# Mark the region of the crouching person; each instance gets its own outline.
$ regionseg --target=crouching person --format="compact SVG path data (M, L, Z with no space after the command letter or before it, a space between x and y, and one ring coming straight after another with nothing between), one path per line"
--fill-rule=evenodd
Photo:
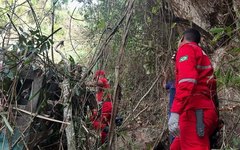
M111 118L112 106L111 96L109 95L108 95L105 102L104 100L102 103L102 106L100 110L95 110L95 111L91 117L92 124L94 129L96 130L100 130L101 132L100 137L101 135L101 142L102 144L106 142L107 141L107 137L110 123Z

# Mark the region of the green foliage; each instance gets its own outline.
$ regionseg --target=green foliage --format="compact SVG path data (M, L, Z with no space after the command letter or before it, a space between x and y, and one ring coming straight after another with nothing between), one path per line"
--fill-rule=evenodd
M2 111L0 114L3 120L3 121L7 128L10 132L12 135L13 133L13 129L7 119L5 115L7 115L7 111L6 113L2 113Z
M240 52L240 48L236 47L237 48L233 48L232 51L235 52Z
M157 6L152 7L152 11L151 9L152 14L156 15L158 13L159 9L159 7Z
M28 33L22 30L24 29L20 28L19 28L21 32L18 33L20 33L19 38L18 44L17 45L20 51L20 53L24 51L25 55L24 57L28 57L29 55L38 54L39 54L50 49L50 45L53 44L53 41L48 37L44 35L42 35L38 29L36 30L29 30L29 32Z
M8 48L8 50L6 54L5 65L3 72L3 75L12 80L13 80L16 74L17 74L16 69L20 64L29 65L35 60L36 56L37 56L42 53L49 50L51 45L53 44L53 41L48 37L40 33L40 30L34 30L24 31L20 26L18 32L19 33L19 37L17 42L18 43L12 44L12 46Z
M7 48L4 73L8 79L13 80L18 73L16 68L21 65L26 66L32 65L36 58L45 58L48 51L54 43L52 41L60 41L64 40L65 44L61 51L66 52L68 60L72 67L81 62L81 64L87 64L95 51L99 49L99 45L103 44L105 39L113 30L116 26L116 24L122 16L125 9L125 0L120 0L116 1L106 0L93 1L87 0L77 0L83 6L73 11L72 8L67 10L67 4L74 0L32 0L33 7L36 13L36 17L39 22L41 29L36 27L32 13L25 4L17 6L16 11L12 18L18 29L18 40L11 43L11 47ZM136 1L129 31L128 40L126 46L123 70L121 70L121 81L126 99L126 104L130 98L133 105L144 93L148 84L158 75L167 70L166 68L172 65L167 63L171 56L172 49L175 45L176 34L174 29L177 25L176 23L168 24L166 17L171 16L167 9L169 5L163 5L164 1L158 0L153 1ZM114 34L113 38L104 51L99 62L99 66L105 66L109 76L113 75L116 60L121 44L121 39L123 31L123 22ZM232 59L226 63L222 64L221 68L216 72L220 86L231 86L240 87L240 77L236 67L239 62ZM230 27L215 27L209 30L214 35L213 44L215 44L226 35L231 38L234 29ZM79 118L73 121L78 123L80 147L84 147L85 142L84 131ZM52 13L55 8L55 13L54 28L63 27L63 30L53 37L53 40L45 35L50 35L52 31ZM153 92L149 94L148 100L158 100L160 94L162 97L162 91L154 87ZM59 63L61 69L66 69L62 71L68 78L72 77L68 67L63 63ZM6 28L8 20L2 14L0 25L1 29ZM0 10L3 14L10 10L10 6ZM78 97L82 92L79 88L74 89ZM75 79L70 82L72 88L77 83ZM127 141L128 144L135 148L133 141ZM239 47L232 50L239 54ZM240 141L234 141L236 145ZM82 56L87 57L81 60Z
M221 96L222 98L223 96L222 102L224 103L220 103L220 106L224 108L226 103L227 102L229 106L233 105L237 105L235 103L231 103L232 99L236 100L237 104L240 100L235 96L239 94L240 84L240 71L239 67L240 63L239 58L240 54L239 41L239 35L235 33L238 32L238 28L236 29L233 24L230 26L225 26L212 28L210 31L214 36L213 41L212 39L212 44L217 44L218 48L224 46L223 50L226 50L221 58L221 60L217 65L218 70L216 70L216 74L218 83L218 89ZM236 134L238 130L238 127L236 126L233 128L226 125L226 129L232 131L227 139L227 143L224 144L222 148L223 149L229 150L238 149L240 145L239 136ZM236 119L234 120L235 113L228 111L230 112L226 112L226 114L222 113L220 117L226 117L225 123L226 122L236 121ZM234 91L232 94L230 89L234 89ZM231 94L227 95L224 93L231 93ZM240 110L236 107L236 111ZM236 123L231 123L233 124L238 123L234 122ZM218 57L220 56L215 56Z
M104 19L102 19L98 21L97 24L97 29L101 30L105 29L106 25L106 23Z
M213 27L215 28L211 28L210 31L210 32L214 34L223 33L224 32L224 28L218 27L220 28L216 27Z
M232 29L229 25L228 27L216 27L212 28L209 30L214 36L213 41L212 39L212 44L216 44L220 39L227 35L229 37L233 36L232 35L233 30Z
M221 67L217 70L215 74L216 74L218 82L219 87L220 86L235 87L240 87L240 76L238 72L240 71L236 69L238 68L233 67L239 63L238 60L239 59L235 59L231 61L229 61L225 64L221 65L224 67Z
M69 58L69 62L70 60L71 65L75 65L75 62L72 56L70 54Z
M233 147L235 148L239 148L240 146L240 138L236 137L237 138L234 138L232 142L233 142Z

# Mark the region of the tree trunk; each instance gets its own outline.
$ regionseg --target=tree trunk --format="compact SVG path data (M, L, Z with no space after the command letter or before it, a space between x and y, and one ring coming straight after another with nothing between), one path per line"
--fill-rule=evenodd
M113 105L111 119L110 123L109 138L108 149L110 150L115 149L114 146L115 127L115 120L117 112L119 92L120 74L123 59L125 50L125 46L126 46L129 29L131 18L133 10L133 8L135 0L129 0L128 3L127 13L126 18L126 23L124 27L124 30L122 36L122 41L119 52L118 57L116 64L115 71L115 81L113 99Z
M68 79L64 79L61 86L62 90L62 99L64 103L63 104L65 105L64 110L64 121L66 121L70 123L70 125L67 125L65 128L66 135L67 139L67 146L69 150L76 150L75 135L74 126L72 118L72 108L70 94L70 88L69 84Z
M217 26L229 26L234 27L235 23L234 20L237 13L240 7L239 4L238 0L224 0L214 1L204 0L200 1L192 0L170 0L170 4L174 13L176 17L180 17L181 18L186 19L194 23L203 29L207 31L211 28Z
M171 0L170 3L172 6L175 16L183 18L191 21L195 23L199 26L206 30L210 28L210 22L208 18L210 14L214 12L213 5L207 0L200 1L192 0ZM213 1L212 3L214 3Z
M240 19L240 1L238 0L233 0L233 8L236 13L236 15L237 19ZM236 22L237 28L239 28L240 26L239 21Z
M72 115L72 106L71 97L72 99L70 92L70 84L67 78L65 78L61 84L60 86L62 90L62 95L61 100L65 106L63 112L63 120L69 122L70 124L66 126L65 127L66 136L67 140L67 146L69 150L76 150L76 143L75 136L74 125ZM56 47L56 52L60 54L67 70L69 71L67 72L71 72L71 69L70 64L61 51L57 50L57 49L60 44L60 42Z
M204 0L200 1L194 0L170 0L169 4L171 5L173 13L174 13L176 22L179 24L180 30L184 30L188 27L198 27L197 29L201 32L203 37L202 44L203 48L209 53L215 53L216 49L221 50L221 48L229 44L229 39L228 35L223 34L221 38L219 38L215 45L210 45L212 39L214 36L208 31L212 28L217 27L221 27L225 28L230 26L232 30L237 29L236 26L238 26L237 22L235 21L238 16L239 19L240 15L239 14L240 4L239 0L224 0L214 1ZM217 65L217 62L222 58L215 58L215 65ZM178 31L181 32L183 31Z

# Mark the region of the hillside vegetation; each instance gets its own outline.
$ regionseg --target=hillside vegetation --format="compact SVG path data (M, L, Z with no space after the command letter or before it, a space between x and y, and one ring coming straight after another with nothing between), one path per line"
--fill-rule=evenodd
M189 27L193 27L199 30L203 36L201 45L212 60L218 84L218 92L220 104L220 116L224 121L225 125L222 130L222 136L219 142L220 149L239 149L240 145L240 51L240 2L236 0L220 0L216 1L204 0L200 1L192 0L144 0L140 1L130 0L0 0L0 7L0 109L1 120L0 148L5 149L67 149L71 150L94 149L151 149L160 144L167 149L169 144L166 140L168 135L167 128L168 92L163 88L163 83L174 78L174 65L171 61L171 57L177 49L177 43L182 32ZM99 69L104 69L112 87L110 91L113 96L114 108L113 117L118 116L123 117L123 124L117 128L113 123L110 129L109 143L101 145L99 141L99 133L92 129L90 115L91 100L94 100L94 89L85 85L93 79L94 72ZM120 92L121 99L118 98Z

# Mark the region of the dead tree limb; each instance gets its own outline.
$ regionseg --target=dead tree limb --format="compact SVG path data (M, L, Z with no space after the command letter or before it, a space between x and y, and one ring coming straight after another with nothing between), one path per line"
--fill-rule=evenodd
M63 81L60 86L62 90L62 95L61 97L63 102L65 106L63 112L63 118L64 122L69 122L70 124L66 126L61 126L65 129L67 140L67 146L69 150L76 150L76 146L75 135L74 126L72 116L72 108L71 99L70 88L70 84L68 78L65 77ZM55 50L61 55L61 56L64 63L67 68L68 72L72 71L70 69L70 65L67 59L57 48L59 46L58 44Z
M141 98L138 102L136 106L134 108L131 114L129 114L126 118L123 123L124 125L126 123L130 116L132 116L133 112L137 111L136 110L144 99L150 92L156 84L159 79L160 75L159 75L148 90Z
M118 90L120 81L119 76L122 64L122 62L124 55L125 48L126 46L129 29L131 18L133 12L133 8L134 2L136 0L129 0L128 3L126 13L126 22L124 28L123 34L122 37L122 41L116 64L115 71L115 81L113 99L113 105L111 119L110 123L109 138L108 149L110 150L114 149L113 147L114 139L115 119L117 112L118 102L118 97L117 97L119 89Z
M17 107L12 107L12 109L22 112L29 115L33 117L39 118L45 120L47 120L53 122L60 123L68 125L71 123L67 122L63 122L63 121L51 118L41 115L28 111ZM0 104L1 107L6 107L8 106L4 106Z

